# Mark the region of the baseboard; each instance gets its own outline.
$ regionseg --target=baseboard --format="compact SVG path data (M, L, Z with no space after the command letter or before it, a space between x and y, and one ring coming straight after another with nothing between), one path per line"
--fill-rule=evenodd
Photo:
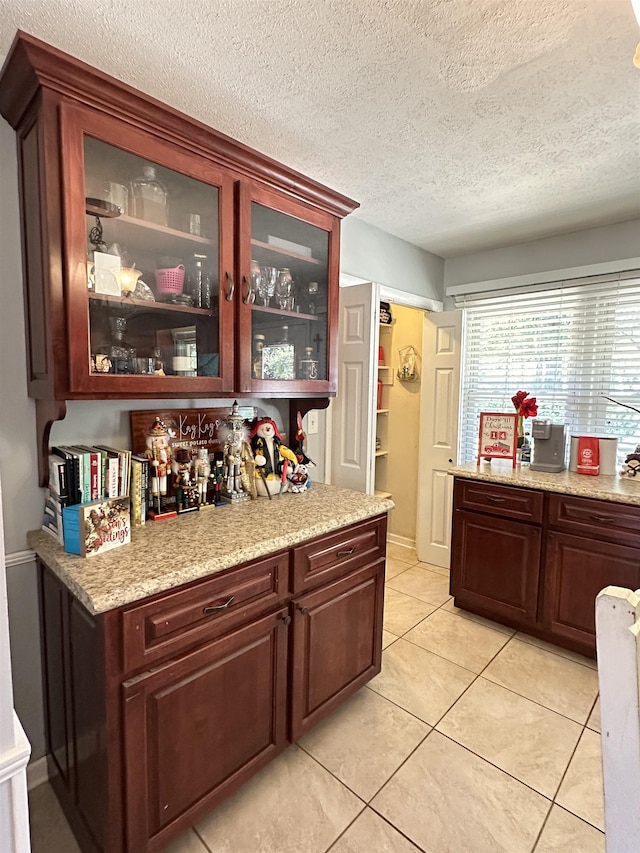
M26 770L27 780L27 789L30 791L49 780L49 775L47 761L47 755L28 763Z
M394 544L411 549L416 549L416 542L408 537L404 537L391 533L387 533L387 541Z

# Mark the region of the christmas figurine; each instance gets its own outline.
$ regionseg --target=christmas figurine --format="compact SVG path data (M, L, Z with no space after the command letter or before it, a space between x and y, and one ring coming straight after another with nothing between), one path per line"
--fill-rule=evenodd
M282 443L282 436L273 420L269 418L263 418L255 422L250 432L251 446L256 468L256 487L258 494L270 496L275 493L281 493L287 490L287 473L290 466L298 465L298 460L295 454Z
M200 505L206 505L208 502L208 493L207 495L208 480L211 472L211 468L209 458L209 451L205 448L198 449L196 458L194 462L194 472L198 490L198 497Z
M222 488L222 496L227 502L234 503L244 501L255 497L255 483L253 475L253 456L247 440L246 429L243 418L239 413L237 401L236 401L221 433L224 438L224 482Z
M146 455L149 461L149 473L150 477L149 490L152 497L153 508L148 515L155 520L161 518L175 516L176 512L164 512L163 507L163 499L167 496L168 475L171 469L172 453L170 442L170 432L158 415L147 435L146 444Z

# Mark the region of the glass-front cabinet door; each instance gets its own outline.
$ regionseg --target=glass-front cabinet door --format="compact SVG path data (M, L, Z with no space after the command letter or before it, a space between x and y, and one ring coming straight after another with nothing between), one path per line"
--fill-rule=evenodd
M199 393L213 395L234 390L234 302L233 243L233 182L223 172L203 165L203 160L124 123L72 107L63 113L63 142L71 156L65 157L64 194L69 253L67 260L70 387L73 392L159 396Z
M242 184L240 190L240 269L242 286L239 295L240 331L238 339L239 391L266 394L314 397L335 391L335 367L330 332L335 327L337 304L334 291L337 286L338 247L338 225L332 216L254 185Z

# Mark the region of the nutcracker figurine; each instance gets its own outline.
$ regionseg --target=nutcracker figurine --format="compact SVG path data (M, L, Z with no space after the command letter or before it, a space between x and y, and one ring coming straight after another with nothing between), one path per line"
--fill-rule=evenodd
M255 497L255 483L253 471L253 455L247 437L247 432L243 419L238 410L237 400L233 405L231 413L227 419L222 433L224 437L224 482L222 488L222 496L228 503L236 503L248 500Z
M149 490L152 497L153 507L149 513L149 517L155 520L176 516L175 511L166 511L165 502L167 494L167 479L171 468L172 454L170 442L171 437L170 432L160 418L158 415L147 435L146 444L146 452L150 468L149 472L150 476Z
M209 451L205 448L201 448L197 450L197 455L194 464L194 472L198 490L198 498L200 506L208 504L208 481L211 471L211 467L209 459Z

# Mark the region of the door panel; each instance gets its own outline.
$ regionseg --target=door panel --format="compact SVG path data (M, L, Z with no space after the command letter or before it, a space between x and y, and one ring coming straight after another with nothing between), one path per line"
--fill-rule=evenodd
M450 537L453 496L453 479L446 472L457 461L457 453L462 319L462 311L428 313L424 319L423 338L423 382L421 404L421 440L419 451L418 510L416 546L419 560L447 568L450 564Z
M452 567L451 588L456 604L462 607L469 606L508 624L518 624L524 627L535 624L537 616L541 542L541 527L479 513L456 509L454 523L454 551L457 559Z
M373 487L375 412L375 397L372 390L375 379L373 358L378 309L374 294L375 284L367 283L348 287L340 287L338 344L339 358L339 394L332 404L333 439L332 444L332 483L338 486L372 494Z
M587 539L562 533L550 532L548 536L545 571L544 610L544 626L559 636L583 646L585 654L592 655L595 650L595 615L596 597L601 590L610 585L636 590L640 585L640 562L637 549L594 539Z
M191 815L198 806L211 806L274 756L286 743L286 689L287 629L283 620L286 611L280 610L178 659L149 671L123 684L125 727L125 758L127 785L127 826L128 850L132 853L146 850L149 839L157 839L177 819Z
M291 737L295 741L343 701L380 671L383 603L384 560L380 559L375 563L357 571L343 579L303 596L293 604L293 673L291 693Z

